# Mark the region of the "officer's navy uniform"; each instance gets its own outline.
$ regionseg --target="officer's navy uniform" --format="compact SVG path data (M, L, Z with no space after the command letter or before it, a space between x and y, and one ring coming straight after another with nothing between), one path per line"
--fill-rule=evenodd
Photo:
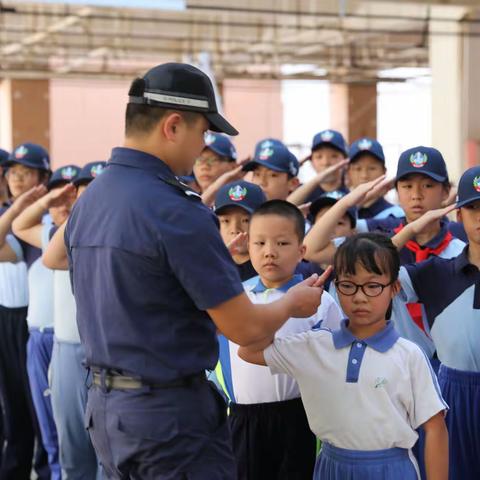
M72 268L73 289L77 305L77 318L81 339L85 346L86 362L99 380L90 390L87 406L86 425L108 478L176 479L185 478L212 480L233 478L234 466L224 400L213 385L205 380L204 371L215 367L219 355L215 326L205 311L239 295L243 290L238 273L219 234L216 218L195 193L179 183L171 169L157 157L127 148L115 148L105 173L92 183L75 205L68 222L65 236ZM136 378L143 386L126 390L109 389L114 374Z

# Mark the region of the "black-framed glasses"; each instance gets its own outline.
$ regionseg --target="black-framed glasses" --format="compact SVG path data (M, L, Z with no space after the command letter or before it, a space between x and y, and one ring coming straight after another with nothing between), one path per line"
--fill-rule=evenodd
M383 290L387 287L393 284L395 282L391 282L387 284L383 284L376 282L369 282L362 284L357 284L353 282L349 281L335 281L335 285L338 291L342 294L346 296L354 296L360 288L364 294L368 297L376 297L382 294Z

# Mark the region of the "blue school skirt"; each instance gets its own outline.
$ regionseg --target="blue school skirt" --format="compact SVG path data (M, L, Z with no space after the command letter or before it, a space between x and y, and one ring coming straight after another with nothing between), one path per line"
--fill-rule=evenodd
M480 480L480 373L457 370L441 365L439 371L438 378L443 397L450 408L446 417L446 421L449 434L449 480Z
M368 451L363 451L349 450L335 447L325 442L316 463L314 475L314 480L418 480L419 476L416 465L412 459L409 450L400 448L394 448L382 450Z

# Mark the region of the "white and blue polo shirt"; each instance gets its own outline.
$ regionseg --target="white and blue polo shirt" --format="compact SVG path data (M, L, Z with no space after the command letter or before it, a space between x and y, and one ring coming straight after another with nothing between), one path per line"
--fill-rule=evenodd
M402 288L400 295L403 301L412 302L421 302L424 306L430 327L430 331L437 350L438 357L442 363L449 368L480 373L480 273L476 266L469 263L468 256L468 246L456 258L446 259L433 257L421 263L402 267L400 273Z
M414 343L400 337L390 321L382 331L368 338L359 340L347 329L347 321L343 321L339 330L331 332L327 330L309 331L283 338L277 338L263 353L272 374L286 374L292 376L298 383L311 430L323 441L340 448L363 451L388 449L396 447L410 449L418 439L416 429L436 414L448 408L441 395L436 377L423 351Z
M254 404L289 400L301 397L296 381L287 375L272 375L267 367L252 364L244 361L238 355L238 345L230 341L223 336L219 336L220 350L220 361L225 387L231 402L242 404ZM315 315L307 318L291 318L275 333L275 338L284 338L291 335L313 329L324 327L335 329L339 328L342 317L338 306L327 292L323 292L320 306ZM267 289L258 277L244 283L245 290L251 301L257 304L266 304L277 300L283 296L288 289L303 280L303 276L299 274L293 276L291 280L278 289Z

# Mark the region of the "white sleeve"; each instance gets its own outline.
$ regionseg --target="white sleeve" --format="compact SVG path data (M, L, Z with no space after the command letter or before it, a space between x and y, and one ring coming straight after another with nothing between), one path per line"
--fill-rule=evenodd
M295 379L295 374L298 370L297 367L301 367L301 360L302 354L305 350L311 332L305 332L288 336L284 338L275 338L274 342L264 350L264 355L265 361L272 374L286 373Z
M412 353L409 360L409 371L412 387L412 402L409 413L411 423L413 428L416 429L435 415L440 412L448 410L448 406L441 394L437 378L431 366L430 362L421 348L417 345L413 345Z
M24 260L23 251L21 245L17 239L13 235L9 234L7 234L6 238L6 242L10 247L13 251L17 257L16 262L20 262Z
M346 238L344 235L343 237L339 237L332 239L332 241L333 245L337 248L339 247L345 242Z
M331 330L337 330L340 328L340 324L344 317L341 310L335 301L332 297L328 292L324 291L322 295L321 304L319 310L318 309L319 318L323 320L321 326L323 328L327 328Z
M358 219L356 223L356 229L357 233L367 233L369 232L369 228L366 220L364 219Z
M418 303L418 297L414 288L410 277L406 268L402 266L399 273L399 280L401 285L401 289L399 293L398 292L398 297L402 302L407 303Z

